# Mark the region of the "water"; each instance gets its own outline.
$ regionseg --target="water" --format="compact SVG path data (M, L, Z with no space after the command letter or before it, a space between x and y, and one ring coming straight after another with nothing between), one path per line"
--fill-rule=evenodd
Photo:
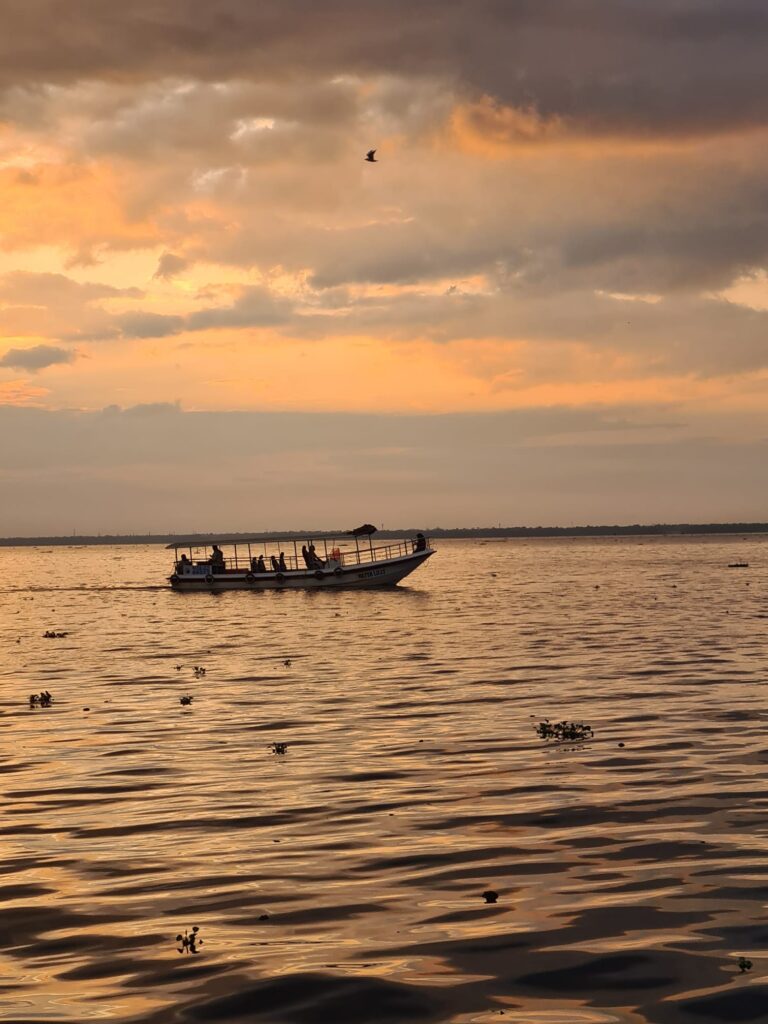
M403 586L389 591L177 594L161 586L169 569L167 553L156 547L0 549L0 697L2 813L0 836L0 1019L7 1021L250 1021L313 1024L412 1021L584 1024L764 1020L768 1014L768 793L766 593L767 537L448 543ZM557 745L538 739L533 724L543 717L590 722L596 737L589 743ZM176 936L198 926L198 955L177 952ZM29 709L28 694L46 689L55 697L52 707ZM290 744L282 757L268 749L273 741ZM44 630L67 631L65 639L43 639ZM752 960L751 972L739 973L738 956ZM498 891L498 904L484 903L485 889Z

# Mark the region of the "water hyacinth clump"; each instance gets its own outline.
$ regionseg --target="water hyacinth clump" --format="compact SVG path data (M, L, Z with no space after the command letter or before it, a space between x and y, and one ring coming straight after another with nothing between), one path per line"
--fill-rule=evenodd
M177 948L179 953L185 953L196 954L198 950L197 946L203 944L203 940L198 935L200 928L197 926L193 926L191 934L186 931L182 934L176 935L176 942L179 944Z
M539 737L547 740L554 739L560 741L580 741L588 739L594 736L594 732L589 724L578 722L571 722L564 720L560 722L552 723L548 718L536 724L535 729Z
M39 694L31 694L29 697L29 703L30 707L50 707L53 702L53 697L49 691L43 691Z

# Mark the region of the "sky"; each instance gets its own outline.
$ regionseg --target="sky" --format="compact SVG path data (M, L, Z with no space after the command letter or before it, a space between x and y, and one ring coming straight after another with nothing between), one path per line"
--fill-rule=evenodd
M0 535L348 528L364 521L402 527L768 520L768 10L764 0L210 0L3 0L0 89Z

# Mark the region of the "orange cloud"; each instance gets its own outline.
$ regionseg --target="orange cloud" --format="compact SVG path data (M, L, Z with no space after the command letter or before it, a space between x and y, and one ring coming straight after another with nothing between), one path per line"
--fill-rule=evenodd
M736 379L700 378L681 372L652 372L630 355L591 350L588 345L570 347L562 344L498 339L464 340L444 343L422 340L400 343L358 335L315 342L287 337L271 329L222 329L166 338L80 345L84 357L77 364L77 372L45 370L50 392L28 389L17 396L20 401L48 395L47 406L95 409L111 404L126 406L144 403L178 402L185 410L244 410L330 412L428 413L498 411L564 405L574 407L626 404L636 406L683 402L707 403L713 410L734 405L759 409L764 399L768 373L745 374Z
M491 97L485 96L477 101L458 104L451 113L448 124L448 137L452 146L463 151L488 158L504 158L510 154L510 150L535 146L554 140L562 140L567 134L567 125L564 119L556 116L545 118L533 107L522 108L503 105Z
M48 388L31 385L27 380L19 379L0 383L0 405L24 406L41 404L35 399L41 399L50 393Z
M92 248L108 244L115 247L159 245L160 230L150 218L129 216L125 206L126 182L113 166L102 163L62 163L39 164L23 168L5 166L0 171L0 231L5 249L18 249L54 244L86 257Z

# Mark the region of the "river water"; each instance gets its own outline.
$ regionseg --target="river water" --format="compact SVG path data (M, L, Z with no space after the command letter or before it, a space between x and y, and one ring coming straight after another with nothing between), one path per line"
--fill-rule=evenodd
M161 547L0 548L0 1020L141 1022L256 1021L266 1024L367 1024L416 1021L581 1024L765 1020L768 1016L768 598L768 537L442 542L436 556L399 587L383 591L177 594L163 585L171 566ZM595 737L584 744L544 742L533 728L544 717L589 722ZM176 937L195 928L197 954L179 948ZM29 707L29 694L51 692L51 707Z

